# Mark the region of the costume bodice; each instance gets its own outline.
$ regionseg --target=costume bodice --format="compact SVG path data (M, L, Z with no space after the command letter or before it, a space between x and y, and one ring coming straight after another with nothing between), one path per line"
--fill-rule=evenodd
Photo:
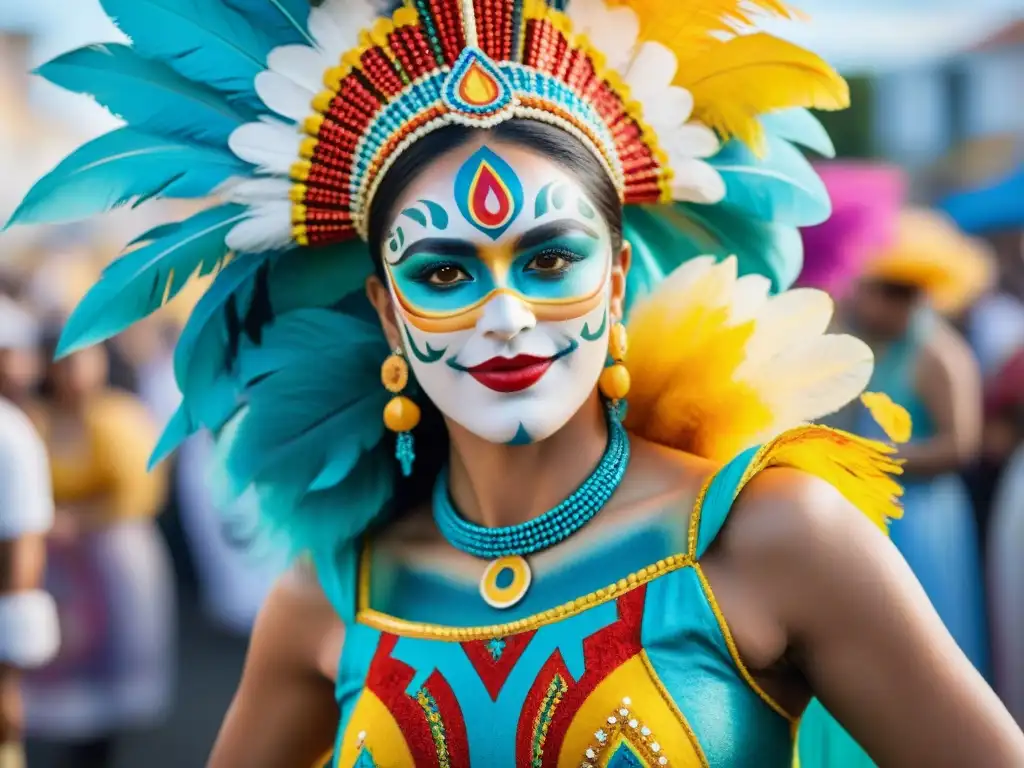
M366 548L359 568L357 611L347 631L336 687L342 722L332 765L346 768L549 766L771 768L791 765L792 721L759 687L744 667L698 561L723 523L754 453L748 452L722 470L710 485L690 526L685 515L653 520L605 538L603 544L550 572L538 573L524 602L507 612L486 607L473 586L414 571Z

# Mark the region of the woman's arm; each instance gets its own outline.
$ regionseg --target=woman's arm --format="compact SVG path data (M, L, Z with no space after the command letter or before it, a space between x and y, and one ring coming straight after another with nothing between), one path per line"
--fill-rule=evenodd
M1018 768L1024 765L1024 736L993 692L955 644L901 555L873 524L826 483L795 470L779 469L764 472L742 493L722 542L729 564L740 569L745 590L787 637L788 657L803 673L813 692L881 767L970 765L988 768Z
M906 461L905 468L908 474L931 476L960 470L972 461L980 449L982 425L982 389L979 368L971 350L955 330L942 323L921 352L916 372L917 390L934 423L936 433L929 439L902 447L899 456Z
M339 718L334 696L334 686L327 676L340 648L340 623L325 596L310 576L299 568L285 575L274 589L257 619L240 686L230 707L208 764L208 768L311 768L332 746Z

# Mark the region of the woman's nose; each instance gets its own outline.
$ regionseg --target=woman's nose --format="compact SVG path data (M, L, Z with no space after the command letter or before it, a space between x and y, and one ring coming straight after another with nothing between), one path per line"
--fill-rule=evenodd
M510 341L523 332L536 327L536 318L528 306L521 299L504 292L498 294L484 306L483 314L477 326L484 334L505 342Z

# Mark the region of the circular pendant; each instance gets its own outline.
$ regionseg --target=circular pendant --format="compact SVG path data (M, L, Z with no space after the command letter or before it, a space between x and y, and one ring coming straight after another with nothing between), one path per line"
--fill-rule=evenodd
M526 560L518 556L505 556L497 559L489 563L480 579L480 593L486 603L495 609L507 609L519 603L528 591L532 580L532 573Z

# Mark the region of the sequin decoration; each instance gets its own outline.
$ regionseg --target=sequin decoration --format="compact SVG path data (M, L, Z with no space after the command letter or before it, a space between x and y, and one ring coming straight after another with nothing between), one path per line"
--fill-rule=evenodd
M505 232L523 209L523 185L512 168L497 153L485 146L476 151L464 164L455 177L455 198L460 211L467 221L492 239L497 239Z
M636 765L654 768L669 766L669 759L663 752L662 747L653 733L636 715L631 709L632 703L629 697L624 697L620 706L607 717L605 725L595 731L593 741L584 754L581 768L595 768L599 765L605 765L611 768L625 768Z
M416 695L416 699L427 718L436 751L438 768L449 768L451 762L444 725L436 702L431 694L425 689L420 689Z

